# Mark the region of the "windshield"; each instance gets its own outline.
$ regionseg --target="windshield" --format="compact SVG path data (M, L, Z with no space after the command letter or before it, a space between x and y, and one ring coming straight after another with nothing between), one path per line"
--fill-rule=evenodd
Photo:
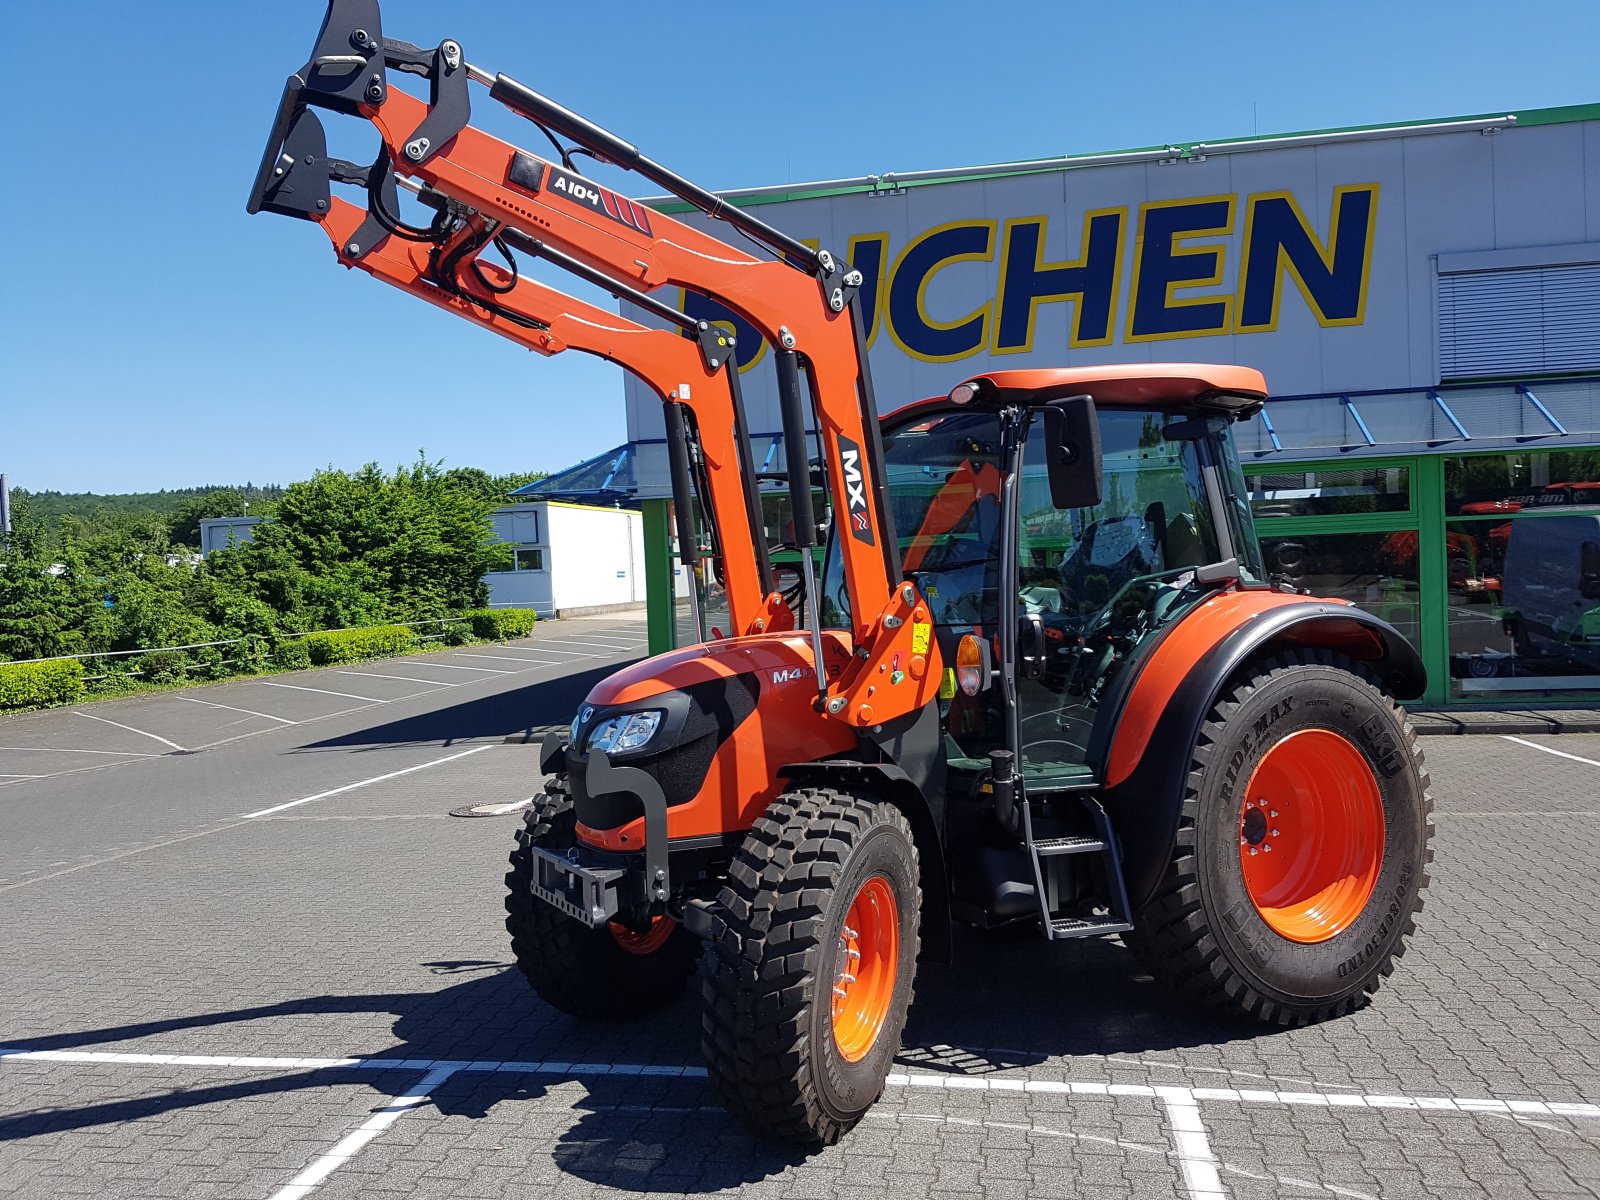
M1053 614L1090 623L1133 584L1177 577L1220 558L1217 533L1203 483L1198 440L1166 440L1164 428L1184 419L1181 415L1125 410L1101 410L1099 420L1104 474L1101 503L1092 507L1058 511L1051 502L1041 428L1036 424L1030 435L1021 478L1019 546L1019 601L1024 611Z
M965 410L940 414L900 427L885 437L885 476L907 578L913 579L930 604L937 625L981 623L984 611L994 611L999 579L1001 418L994 412ZM831 534L823 584L823 623L829 627L848 627L850 612L841 559Z
M1188 420L1187 414L1103 408L1098 413L1104 475L1099 505L1062 511L1051 504L1041 427L1034 421L1024 450L1018 509L1018 607L1021 612L1048 613L1073 626L1100 620L1121 593L1148 580L1181 580L1195 567L1220 560L1219 538L1203 482L1200 439L1165 437L1167 428ZM885 435L886 478L906 573L927 597L937 626L989 625L1000 611L1001 415L985 410L948 410L899 427ZM848 626L849 606L840 558L831 536L823 583L824 625ZM1220 417L1210 422L1224 485L1239 478L1239 467ZM1242 557L1253 558L1247 512L1229 513ZM1260 572L1253 560L1241 563L1248 578Z

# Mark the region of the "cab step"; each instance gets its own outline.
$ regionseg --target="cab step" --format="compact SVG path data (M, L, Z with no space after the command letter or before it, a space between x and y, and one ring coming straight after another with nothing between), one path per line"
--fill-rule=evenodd
M1052 918L1049 929L1049 935L1052 940L1069 938L1090 937L1126 932L1133 928L1133 924L1111 917L1086 919L1066 918Z
M1096 936L1125 932L1133 928L1131 907L1123 875L1119 841L1104 807L1094 794L1077 795L1095 834L1034 837L1032 811L1011 751L997 750L990 753L992 777L997 812L1020 814L1022 842L1030 858L1041 932L1050 940ZM1060 858L1079 854L1099 854L1107 891L1102 904L1108 911L1104 917L1067 916L1062 898L1067 894L1067 865Z
M1064 836L1060 837L1035 839L1032 844L1038 855L1045 856L1086 853L1098 853L1107 850L1107 843L1098 838L1085 836Z

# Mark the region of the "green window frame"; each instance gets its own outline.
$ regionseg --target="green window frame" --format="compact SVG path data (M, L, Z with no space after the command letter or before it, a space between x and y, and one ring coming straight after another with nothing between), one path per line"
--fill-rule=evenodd
M1286 461L1258 459L1244 463L1245 478L1305 472L1400 468L1408 471L1408 506L1404 509L1366 513L1320 514L1254 518L1258 538L1291 536L1413 532L1417 534L1418 609L1419 649L1429 680L1424 695L1412 703L1437 706L1449 700L1449 663L1443 455L1417 456L1376 456Z

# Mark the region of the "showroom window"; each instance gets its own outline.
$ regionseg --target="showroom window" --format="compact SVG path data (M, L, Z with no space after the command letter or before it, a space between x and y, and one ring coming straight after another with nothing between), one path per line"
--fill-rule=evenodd
M1352 469L1278 471L1254 476L1250 481L1251 508L1257 520L1268 518L1407 512L1410 506L1409 471L1406 466L1369 466Z
M1420 641L1419 611L1418 534L1413 530L1400 530L1388 533L1305 533L1276 537L1266 523L1261 530L1261 543L1267 571L1317 596L1347 600L1389 622L1415 646Z
M1457 457L1445 461L1446 508L1453 518L1446 527L1451 694L1465 698L1521 693L1573 692L1600 688L1600 449Z

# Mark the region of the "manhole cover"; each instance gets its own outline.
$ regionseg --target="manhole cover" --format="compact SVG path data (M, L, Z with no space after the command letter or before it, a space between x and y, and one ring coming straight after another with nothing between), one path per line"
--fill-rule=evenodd
M534 798L529 798L509 803L467 805L451 810L449 815L457 817L472 818L505 816L520 813L526 810Z

